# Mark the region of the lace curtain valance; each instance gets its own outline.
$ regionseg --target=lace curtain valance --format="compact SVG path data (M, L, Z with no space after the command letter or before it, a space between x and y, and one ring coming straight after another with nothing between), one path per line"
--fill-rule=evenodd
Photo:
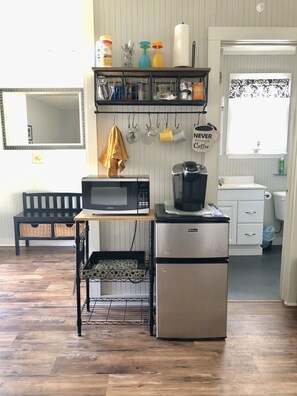
M286 78L284 79L233 79L231 80L229 96L230 99L239 98L260 98L258 97L267 98L290 98L290 80Z

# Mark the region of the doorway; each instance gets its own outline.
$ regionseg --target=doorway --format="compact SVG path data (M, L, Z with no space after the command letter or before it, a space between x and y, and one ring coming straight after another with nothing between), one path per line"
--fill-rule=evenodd
M220 124L220 109L221 105L220 86L220 75L222 63L221 51L224 43L235 43L246 42L259 44L263 43L278 44L283 43L296 45L297 39L297 28L278 28L274 29L262 28L209 28L208 65L211 69L210 75L209 92L208 116L210 120L218 125ZM280 291L280 295L285 304L290 305L296 305L297 289L294 282L297 272L296 260L297 254L297 250L294 245L294 242L291 236L296 230L296 224L297 214L294 208L297 192L295 180L297 179L297 161L292 160L288 167L288 183L287 206L287 211L289 210L291 215L284 228L284 247L282 253L281 268ZM296 134L293 134L291 144L292 150L290 154L293 159L296 156L295 147ZM219 154L218 156L217 170L219 168ZM292 116L296 121L296 113Z
M279 175L278 168L278 161L282 155L261 155L261 149L258 154L234 157L226 154L226 142L227 134L229 90L230 75L244 75L247 79L257 75L277 78L285 73L294 74L295 47L258 45L223 45L221 60L221 91L222 95L221 102L221 131L222 135L221 142L221 151L219 156L218 171L220 177L229 176L253 176L256 183L266 186L266 190L271 193L275 191L287 191L287 174ZM269 250L263 250L263 256L237 256L230 257L229 274L229 299L236 300L280 300L280 281L281 247L283 235L281 222L275 219L273 197L264 200L264 224L273 226L276 231L275 240ZM255 117L253 123L262 121ZM287 164L287 154L284 160ZM253 114L248 115L253 119Z

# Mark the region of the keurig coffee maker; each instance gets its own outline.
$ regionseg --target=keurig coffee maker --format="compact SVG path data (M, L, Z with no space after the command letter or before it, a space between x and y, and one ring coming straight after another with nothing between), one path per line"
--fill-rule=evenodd
M204 208L207 180L207 170L205 166L192 161L187 161L183 163L174 165L172 169L173 188L174 200L174 208L185 211L198 211Z

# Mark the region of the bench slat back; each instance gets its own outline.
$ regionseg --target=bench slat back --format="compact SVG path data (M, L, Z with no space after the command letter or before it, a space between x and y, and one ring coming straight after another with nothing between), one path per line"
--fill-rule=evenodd
M48 212L67 211L80 211L82 208L82 193L29 193L23 192L22 195L23 204L23 208L24 212L37 212L44 211Z

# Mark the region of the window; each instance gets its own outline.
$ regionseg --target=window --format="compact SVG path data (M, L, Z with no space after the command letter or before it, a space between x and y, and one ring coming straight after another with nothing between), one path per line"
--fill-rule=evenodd
M251 73L247 74L230 74L230 79L228 109L227 136L226 154L231 155L278 155L287 153L287 144L290 98L291 75L280 73L266 74Z

